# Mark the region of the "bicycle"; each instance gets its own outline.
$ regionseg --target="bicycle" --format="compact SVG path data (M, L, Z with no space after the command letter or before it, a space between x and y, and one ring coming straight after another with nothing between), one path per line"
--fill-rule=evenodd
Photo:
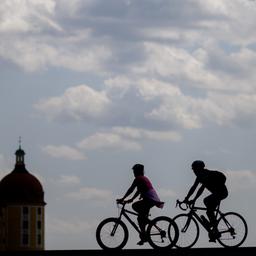
M216 208L215 213L216 222L217 226L217 231L212 229L210 223L204 215L199 216L196 211L206 211L206 207L198 207L193 204L189 205L178 200L176 202L176 208L178 205L181 210L185 211L189 208L189 212L185 214L180 214L173 218L177 225L179 229L179 239L175 246L178 248L190 248L195 245L198 240L199 236L199 223L205 228L208 233L210 238L214 238L224 247L237 247L241 245L245 240L247 236L248 230L247 224L244 218L240 214L233 212L222 213L220 210L220 205Z
M129 215L138 216L138 213L125 209L127 202L120 202L116 204L120 210L119 217L111 217L104 220L98 225L96 232L96 239L98 243L101 248L106 250L111 249L122 249L126 244L128 240L129 236L128 228L121 218L124 217L134 228L140 235L141 233L139 226L131 219ZM146 234L147 242L155 249L168 249L174 246L178 239L178 228L175 222L171 218L164 216L160 216L150 220L148 217L147 222Z

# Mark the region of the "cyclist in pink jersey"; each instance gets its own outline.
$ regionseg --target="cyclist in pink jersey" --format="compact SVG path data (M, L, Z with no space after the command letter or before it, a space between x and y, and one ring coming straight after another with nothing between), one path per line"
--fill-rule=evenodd
M134 201L133 200L139 196L140 196L140 200L132 204L133 209L139 214L138 217L138 223L140 227L141 231L141 239L138 243L138 245L143 245L145 241L146 243L145 229L147 222L146 220L150 210L153 206L158 206L156 207L162 208L164 204L159 198L149 179L145 176L144 175L144 166L141 164L136 164L132 167L135 178L132 184L125 194L121 199L117 199L118 202L123 202L137 187L137 189L133 196L126 202L130 203Z

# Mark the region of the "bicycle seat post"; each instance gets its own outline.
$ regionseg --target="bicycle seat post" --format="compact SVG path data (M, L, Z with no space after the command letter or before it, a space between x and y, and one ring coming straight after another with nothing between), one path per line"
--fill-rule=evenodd
M219 208L220 210L220 202L217 206L215 211L216 211L215 216L216 220L219 212L220 212Z

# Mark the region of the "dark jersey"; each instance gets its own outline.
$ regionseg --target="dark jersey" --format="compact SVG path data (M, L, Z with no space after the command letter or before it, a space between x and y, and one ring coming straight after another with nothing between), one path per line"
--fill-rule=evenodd
M224 174L222 172L204 169L204 170L197 174L197 182L201 183L203 185L212 193L217 194L221 194L226 193L227 190L225 184L226 178Z

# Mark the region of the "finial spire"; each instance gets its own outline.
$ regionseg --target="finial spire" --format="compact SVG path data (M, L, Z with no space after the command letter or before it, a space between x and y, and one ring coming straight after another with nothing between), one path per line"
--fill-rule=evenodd
M18 140L19 144L19 149L21 149L21 136L19 136L19 142Z
M15 153L16 157L16 165L24 165L24 159L25 153L23 149L21 147L21 136L19 136L19 142L18 140L19 145L19 149L18 150L17 149Z

